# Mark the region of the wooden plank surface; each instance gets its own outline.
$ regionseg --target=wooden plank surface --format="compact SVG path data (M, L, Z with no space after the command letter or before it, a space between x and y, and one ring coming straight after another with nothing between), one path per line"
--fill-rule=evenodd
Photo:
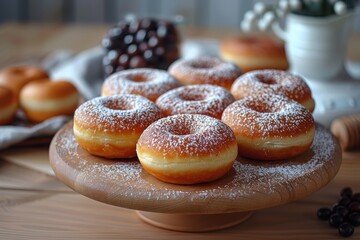
M0 26L0 68L21 62L36 62L40 61L49 54L61 50L66 50L74 53L78 53L87 49L95 47L99 45L103 36L111 26L102 24L86 25L81 24L73 25L49 24L27 24L7 23ZM240 34L240 30L235 28L230 29L224 28L213 30L213 29L189 27L179 26L182 39L195 38L212 38L220 40L227 37ZM360 33L355 33L350 38L347 55L351 59L360 62Z
M335 229L330 228L327 223L317 220L316 211L319 207L330 206L337 200L340 189L345 186L352 185L354 190L360 191L359 162L360 152L346 154L343 164L335 180L321 190L302 200L293 203L267 209L256 211L252 217L238 226L217 232L201 233L194 234L169 231L160 229L144 223L139 220L134 211L97 202L73 192L55 191L29 191L0 188L0 239L49 239L49 235L53 239L178 239L291 239L339 239ZM360 239L360 232L358 232L350 239Z

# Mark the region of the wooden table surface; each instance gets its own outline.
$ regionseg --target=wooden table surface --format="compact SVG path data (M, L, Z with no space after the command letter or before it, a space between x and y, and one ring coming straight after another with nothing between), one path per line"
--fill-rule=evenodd
M339 191L344 187L349 186L355 191L360 192L360 151L344 152L342 165L335 179L322 189L303 199L295 202L267 209L256 211L251 218L235 227L220 231L204 233L186 233L170 231L157 228L142 222L137 216L134 211L101 203L78 194L70 189L54 177L5 160L1 155L9 151L29 154L29 160L32 150L47 162L48 145L26 149L19 147L0 152L0 240L15 239L204 239L339 239L336 229L330 228L327 223L317 220L316 211L319 207L332 205L338 198ZM49 53L59 48L78 52L97 45L109 26L28 25L7 24L0 26L0 67L19 61L35 58L41 59ZM221 38L230 32L226 30L216 31L188 29L183 32L192 37L200 36ZM349 56L356 60L360 58L359 47L354 47L354 51L349 51ZM357 228L351 239L360 239L360 228ZM359 35L355 35L351 44L355 46L359 43Z

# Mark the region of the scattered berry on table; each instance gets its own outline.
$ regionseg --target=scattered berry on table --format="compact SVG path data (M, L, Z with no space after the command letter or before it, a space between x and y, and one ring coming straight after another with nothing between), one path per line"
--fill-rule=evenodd
M330 208L320 208L319 210L318 208L317 214L318 218L322 220L327 220L329 219L332 212Z
M340 236L345 237L349 237L353 235L355 227L360 226L360 193L353 193L352 188L348 187L344 187L340 192L340 196L339 200L332 205L332 207L322 207L317 210L317 215L318 219L328 221L329 225L334 228L337 228Z
M354 231L354 227L350 224L345 222L346 223L343 223L339 226L338 231L340 235L344 237L348 237L352 235L353 235Z

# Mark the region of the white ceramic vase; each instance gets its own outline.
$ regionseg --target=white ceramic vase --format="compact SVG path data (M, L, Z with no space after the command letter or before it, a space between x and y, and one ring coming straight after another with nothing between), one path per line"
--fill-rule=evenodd
M335 79L343 70L344 66L346 50L353 14L351 13L339 16L336 15L327 17L312 17L299 15L290 13L286 18L285 31L280 27L278 22L274 23L272 27L276 35L285 41L286 52L290 66L290 71L303 76L307 79L314 79L324 81Z

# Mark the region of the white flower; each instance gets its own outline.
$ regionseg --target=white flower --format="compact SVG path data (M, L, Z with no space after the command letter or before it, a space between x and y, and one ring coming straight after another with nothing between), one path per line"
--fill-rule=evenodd
M346 13L347 12L347 8L345 3L341 1L337 1L334 5L334 10L337 15L341 15Z

